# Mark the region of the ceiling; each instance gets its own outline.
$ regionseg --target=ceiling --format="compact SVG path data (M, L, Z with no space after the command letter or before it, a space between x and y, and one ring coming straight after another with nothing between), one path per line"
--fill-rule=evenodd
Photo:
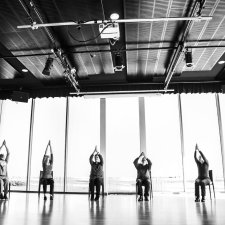
M0 0L0 99L10 98L15 91L27 93L31 97L50 97L76 95L89 95L105 93L164 92L222 92L225 88L225 64L218 64L220 60L225 60L225 0L219 0L135 0L31 0ZM144 19L174 17L195 17L199 15L203 17L212 17L212 19L197 21L187 20L123 23L119 23L120 37L117 41L101 38L99 30L99 24L83 24L87 21L108 20L113 12L119 13L120 19ZM20 29L16 26L46 23L73 22L77 25L44 27L36 29ZM50 57L54 59L52 68L49 76L42 74L46 61ZM115 56L119 53L125 68L121 71L115 71ZM192 55L193 67L186 67L185 50L191 51ZM75 73L69 72L75 67ZM26 68L28 72L21 71Z

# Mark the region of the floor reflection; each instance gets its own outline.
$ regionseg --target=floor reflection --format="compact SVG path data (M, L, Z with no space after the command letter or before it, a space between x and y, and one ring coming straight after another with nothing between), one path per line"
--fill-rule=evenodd
M99 221L101 221L101 224L104 224L105 218L105 200L102 198L101 197L99 201L90 201L89 204L89 211L90 221L90 225L95 225L99 224Z
M200 203L202 202L196 203L196 213L199 220L200 224L205 225L210 225L215 224L214 213L215 208L214 205L215 203L211 201L209 202L208 202Z
M40 225L50 225L51 223L52 214L53 206L53 202L55 201L49 201L51 202L44 201L43 204L41 215Z

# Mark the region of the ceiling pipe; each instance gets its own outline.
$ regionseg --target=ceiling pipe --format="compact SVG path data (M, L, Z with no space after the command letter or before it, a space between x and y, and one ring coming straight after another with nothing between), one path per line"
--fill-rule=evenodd
M166 78L164 84L164 89L166 90L174 73L175 68L179 60L181 54L184 49L184 44L185 42L189 31L192 23L193 23L193 20L189 20L186 24L181 39L178 44L177 48L169 65L167 68L166 73ZM198 17L201 15L201 12L205 3L205 0L196 0L194 4L193 8L190 14L190 17L194 17L196 13Z
M53 47L53 52L55 55L60 61L64 69L64 76L68 79L71 84L75 89L78 93L80 91L79 89L79 85L76 79L77 75L76 71L71 69L73 69L66 55L63 55L62 57L61 51L62 53L62 49L58 48L56 43L57 43L56 39L54 35L51 30L47 27L44 27L44 29ZM32 0L30 1L30 5L34 12L38 18L41 24L44 24L44 20L39 11ZM35 22L31 16L27 7L23 0L19 0L20 3L24 10L28 16L33 25Z
M212 18L211 16L205 17L197 16L199 17L170 17L160 18L140 19L128 19L108 20L102 20L82 21L72 21L68 22L48 23L44 23L38 24L34 22L33 24L25 25L20 25L16 27L19 29L23 29L27 28L36 29L44 27L44 28L48 27L65 26L90 25L97 24L101 24L120 23L147 23L165 21L194 21L211 20Z

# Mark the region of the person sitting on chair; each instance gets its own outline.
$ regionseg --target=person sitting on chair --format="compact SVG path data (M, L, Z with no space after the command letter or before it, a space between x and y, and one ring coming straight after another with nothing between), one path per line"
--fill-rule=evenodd
M202 197L201 201L204 202L205 202L205 194L206 196L205 186L209 184L210 183L209 172L208 170L209 166L208 160L206 158L202 152L198 149L198 145L196 143L195 149L194 158L198 168L198 177L195 181L195 198L196 196L195 202L199 202L200 201L199 194L199 186L201 186L201 191ZM197 157L197 152L199 156Z
M146 201L150 200L148 199L150 187L150 172L152 164L150 160L149 159L145 157L144 153L142 152L139 157L135 159L133 163L137 170L137 181L136 179L138 190L138 195L140 195L138 201L143 201L143 193L142 186L146 187L145 188L144 197L145 195L145 201Z
M96 201L99 200L100 192L100 188L104 181L103 180L103 158L101 154L97 151L97 147L96 145L94 151L91 155L89 159L89 161L91 165L90 182L90 186L91 198L92 202L94 200ZM96 195L95 200L94 197L94 186L96 186Z
M0 155L0 199L4 199L6 200L8 199L7 195L8 191L8 186L9 182L8 179L7 166L9 159L9 154L10 156L9 150L6 145L6 141L4 140L0 148L0 153L4 145L7 153L6 158L5 156L2 152ZM3 186L4 188L4 196L3 193Z
M43 174L41 178L42 180L44 195L44 200L47 200L46 193L47 189L47 185L50 185L50 200L53 200L54 182L52 174L53 162L53 154L51 145L50 141L50 139L46 148L45 153L43 157L42 164L43 170ZM50 149L50 156L48 155L47 154L48 146Z

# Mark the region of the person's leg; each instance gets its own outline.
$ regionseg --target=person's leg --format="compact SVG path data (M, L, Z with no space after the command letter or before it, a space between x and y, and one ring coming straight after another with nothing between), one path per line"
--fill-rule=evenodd
M0 199L3 199L3 183L4 183L2 179L0 179Z
M142 180L141 179L137 179L138 195L140 196L138 200L139 201L143 201L143 195L142 184Z
M145 193L144 192L145 200L146 201L150 200L148 199L150 187L150 180L148 179L144 181Z
M100 190L101 182L99 178L97 178L95 179L96 191L96 195L95 199L96 201L99 200L100 192Z
M199 202L199 191L200 179L196 179L195 182L195 199L196 197L195 202Z
M94 200L94 179L90 179L90 184L88 185L90 185L91 199L92 200Z
M54 181L51 177L51 179L49 179L48 183L50 186L50 200L53 200L54 188Z
M9 183L8 178L6 178L3 180L4 184L4 198L7 199L8 199L7 195L8 191L8 187Z
M206 189L205 191L206 187L206 184L207 186L210 182L210 180L208 179L203 179L203 181L202 179L200 183L201 189L201 193L202 197L201 201L204 202L205 202Z
M42 178L42 182L44 195L44 200L47 200L46 194L47 188L47 179Z

